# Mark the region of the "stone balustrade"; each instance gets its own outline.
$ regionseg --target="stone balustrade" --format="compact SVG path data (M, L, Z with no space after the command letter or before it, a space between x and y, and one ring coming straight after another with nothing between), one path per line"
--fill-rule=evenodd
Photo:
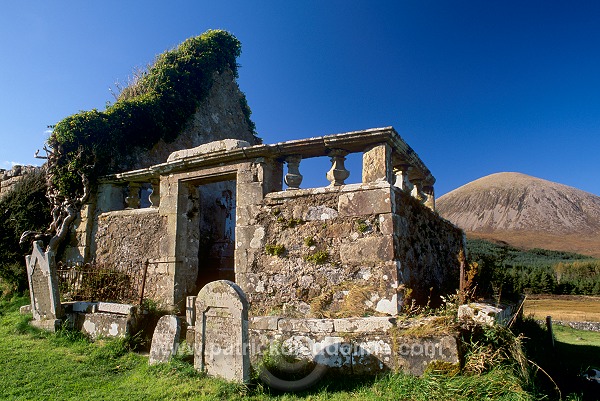
M362 183L388 182L408 193L435 211L434 188L435 178L414 151L398 134L392 127L386 127L284 142L283 143L249 146L247 142L230 140L225 146L215 146L207 144L182 153L173 154L167 162L144 169L127 172L105 177L104 183L118 187L118 191L126 194L124 206L128 208L139 208L142 203L140 199L140 190L145 185L152 188L149 202L152 207L158 207L160 200L159 179L161 175L193 169L247 161L270 160L287 167L287 172L282 178L283 183L271 185L275 190L285 183L288 191L299 189L303 180L302 169L302 161L309 158L320 157L330 157L331 167L325 174L332 187L344 185L350 173L345 166L346 156L351 153L363 153L362 174ZM117 202L113 200L113 206L106 210L115 210Z

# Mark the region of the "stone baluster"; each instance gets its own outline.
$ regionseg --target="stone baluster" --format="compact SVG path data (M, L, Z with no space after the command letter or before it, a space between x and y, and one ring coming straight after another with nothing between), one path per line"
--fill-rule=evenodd
M434 189L433 185L426 185L424 186L423 187L423 191L425 195L426 199L425 200L424 205L431 209L433 211L435 211L435 198Z
M419 178L416 178L411 181L414 186L411 191L411 195L420 202L423 203L426 201L426 196L423 192L422 185L423 180Z
M332 149L329 153L332 165L331 169L327 172L326 177L330 182L332 186L339 186L345 184L345 180L349 177L350 173L345 167L344 163L346 158L347 152L343 150L337 149Z
M140 183L134 182L129 182L129 195L125 198L126 204L127 209L139 209L141 204L139 195L141 186Z
M287 190L293 190L298 189L304 177L299 173L299 166L302 156L300 155L290 155L285 158L285 162L287 163L288 171L284 178L285 182L288 186Z
M394 167L395 181L394 185L404 191L409 192L414 188L410 181L408 177L409 172L412 168L409 164L402 164Z
M155 179L151 180L152 191L149 196L149 200L151 205L151 207L155 208L159 207L160 201L160 183L159 179Z

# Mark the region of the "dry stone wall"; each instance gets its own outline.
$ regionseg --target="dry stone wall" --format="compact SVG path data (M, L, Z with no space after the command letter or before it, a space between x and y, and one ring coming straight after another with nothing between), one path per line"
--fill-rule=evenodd
M173 279L166 270L164 264L158 263L160 256L160 243L166 232L166 218L159 215L158 210L154 208L117 211L104 213L98 216L96 229L94 231L95 259L98 264L116 267L140 266L140 275L145 263L149 259L147 282L153 285L146 285L145 296L154 299L161 299L167 297L173 286Z
M461 249L466 249L462 230L440 217L407 193L396 189L395 193L396 211L392 221L397 250L397 255L401 262L401 271L402 281L405 287L411 291L408 296L419 304L423 304L431 300L432 306L436 306L440 301L439 296L454 293L459 285L460 266L459 253Z

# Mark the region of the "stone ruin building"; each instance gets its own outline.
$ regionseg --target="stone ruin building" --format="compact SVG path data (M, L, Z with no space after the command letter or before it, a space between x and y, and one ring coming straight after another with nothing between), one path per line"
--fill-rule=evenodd
M176 313L187 313L188 342L204 341L205 329L193 335L196 318L211 307L195 311L196 297L207 284L226 279L237 290L223 289L241 297L238 303L244 334L240 338L258 351L274 341L311 341L320 345L344 344L363 353L351 352L328 361L329 365L354 373L404 369L420 374L433 359L458 364L457 337L436 331L419 339L401 336L402 330L418 325L402 318L404 306L413 302L420 305L439 302L439 296L456 293L465 249L464 232L435 214L434 177L419 157L391 126L270 144L258 143L240 109L240 93L232 73L214 75L214 86L182 133L172 143L158 143L150 150L131 155L131 170L103 177L74 224L68 244L56 258L68 264L93 261L101 266L145 268L146 287L143 296ZM45 314L36 313L42 293L31 285L52 273L35 276L39 266L56 255L45 255L39 246L29 259L28 268L34 315L53 319L65 313L80 314L70 318L89 335L120 335L128 330L134 310L132 305L89 303L61 304L51 289L51 311ZM331 161L331 169L322 172L331 183L327 187L302 189L302 160L323 156ZM349 153L362 153L362 182L355 184L344 184L349 174L343 162ZM414 353L414 345L435 344L437 353ZM103 322L102 312L123 316L125 323Z
M14 165L10 170L0 169L0 198L13 189L15 184L21 181L26 175L37 171L40 167L28 165Z

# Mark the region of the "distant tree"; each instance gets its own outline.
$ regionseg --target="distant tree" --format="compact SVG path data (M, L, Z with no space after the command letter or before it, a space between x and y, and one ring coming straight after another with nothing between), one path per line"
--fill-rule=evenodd
M30 244L19 245L20 235L29 228L41 230L48 226L50 222L50 208L46 193L46 182L45 175L41 170L26 175L5 196L0 199L0 279L4 292L25 290L28 286L27 281L25 263L25 256L30 250Z

